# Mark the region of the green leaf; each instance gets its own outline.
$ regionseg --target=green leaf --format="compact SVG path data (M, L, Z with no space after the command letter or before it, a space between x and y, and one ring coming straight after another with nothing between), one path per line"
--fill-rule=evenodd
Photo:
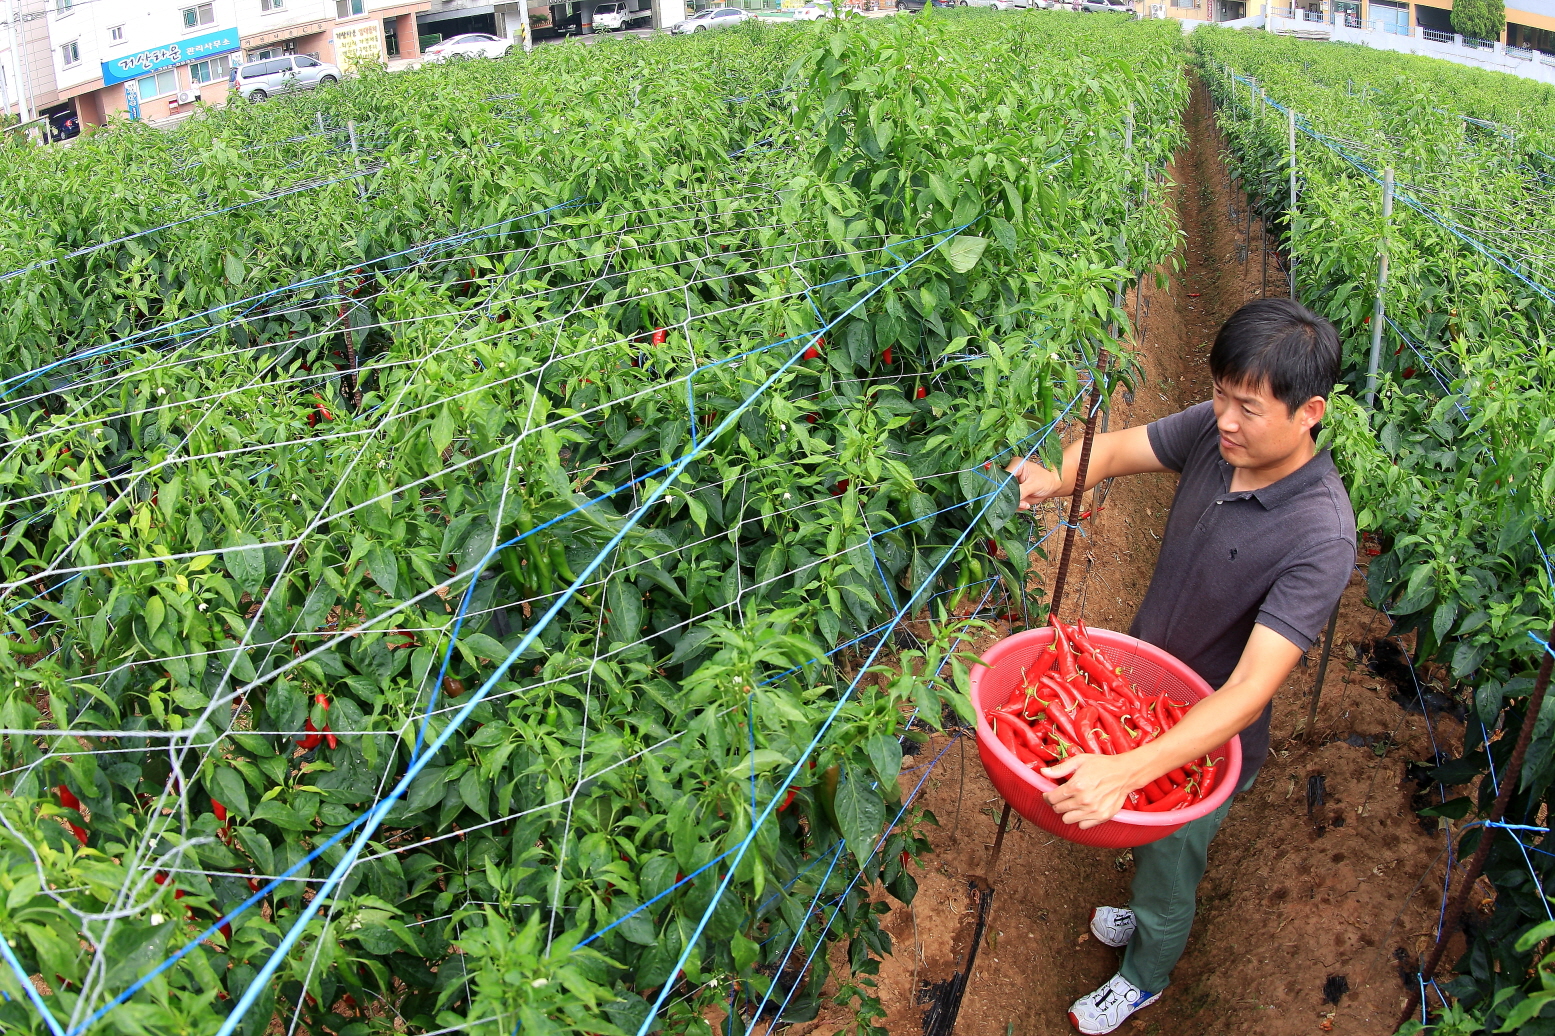
M152 635L160 628L165 616L165 605L159 596L153 594L147 599L144 610L144 619L146 624L148 636Z
M228 572L244 591L254 596L263 588L265 575L264 551L257 546L260 541L249 533L238 533L232 544L222 552L223 562Z
M898 738L881 733L870 738L865 742L865 750L870 759L876 775L883 785L894 785L900 772L902 761L902 749Z
M468 658L479 660L499 661L505 659L509 653L508 648L495 638L483 633L462 633L458 641L462 652Z
M955 272L964 274L971 270L981 258L988 245L987 239L982 237L962 235L952 239L943 247L948 263Z
M375 543L367 550L366 561L369 573L377 585L391 598L396 596L398 575L398 560L393 551L385 544Z
M489 787L482 781L479 771L472 769L465 772L458 786L460 796L464 803L484 819L490 819L489 802Z
M251 812L246 785L240 774L230 766L217 765L210 775L207 787L213 798L221 802L226 809L239 815L246 816Z
M743 776L747 777L767 771L776 766L791 765L791 760L782 753L771 749L759 749L753 753L748 753L743 760L725 771L728 776L738 777Z
M455 424L451 406L445 403L439 410L432 424L431 433L432 443L436 454L440 457L451 444L455 433Z
M239 258L231 253L223 253L224 274L228 282L234 286L239 286L243 283L246 273L244 265Z
M859 779L853 767L847 767L840 780L835 799L835 810L840 828L848 848L853 852L861 867L866 865L881 835L885 817L885 805L879 793L865 780Z
M742 973L754 963L759 953L759 945L755 942L736 932L732 937L730 943L736 973Z

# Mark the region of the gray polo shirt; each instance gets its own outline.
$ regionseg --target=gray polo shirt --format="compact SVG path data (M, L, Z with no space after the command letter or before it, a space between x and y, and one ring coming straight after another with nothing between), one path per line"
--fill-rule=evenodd
M1356 526L1352 507L1329 453L1321 450L1301 468L1259 491L1231 492L1232 466L1221 457L1213 403L1204 402L1150 424L1146 431L1157 459L1180 476L1152 581L1129 632L1188 663L1214 689L1224 684L1237 664L1256 622L1275 631L1305 651L1317 640L1350 577L1356 556ZM1241 735L1244 775L1262 766L1268 754L1271 705Z

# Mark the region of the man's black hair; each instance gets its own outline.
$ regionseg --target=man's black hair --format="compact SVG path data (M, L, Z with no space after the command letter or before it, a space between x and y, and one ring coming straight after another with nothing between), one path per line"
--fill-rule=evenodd
M1254 387L1267 384L1270 394L1285 404L1292 413L1314 396L1326 399L1339 378L1341 353L1337 333L1330 322L1289 298L1265 298L1246 303L1220 327L1208 360L1213 379L1229 386Z

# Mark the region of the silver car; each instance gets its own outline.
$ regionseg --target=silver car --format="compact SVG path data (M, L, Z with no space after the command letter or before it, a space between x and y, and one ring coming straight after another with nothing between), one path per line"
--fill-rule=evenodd
M257 102L279 94L337 84L343 75L336 65L322 62L308 55L298 54L249 63L238 67L233 82L233 90L246 101Z
M735 8L708 8L673 26L671 30L672 34L686 34L702 31L736 26L752 18L748 12Z

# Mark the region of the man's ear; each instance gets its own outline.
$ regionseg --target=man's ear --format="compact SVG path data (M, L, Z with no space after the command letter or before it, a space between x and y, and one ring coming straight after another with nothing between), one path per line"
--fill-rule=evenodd
M1303 431L1308 431L1322 421L1326 413L1326 399L1319 396L1313 396L1301 406L1294 416L1296 420L1301 426Z

